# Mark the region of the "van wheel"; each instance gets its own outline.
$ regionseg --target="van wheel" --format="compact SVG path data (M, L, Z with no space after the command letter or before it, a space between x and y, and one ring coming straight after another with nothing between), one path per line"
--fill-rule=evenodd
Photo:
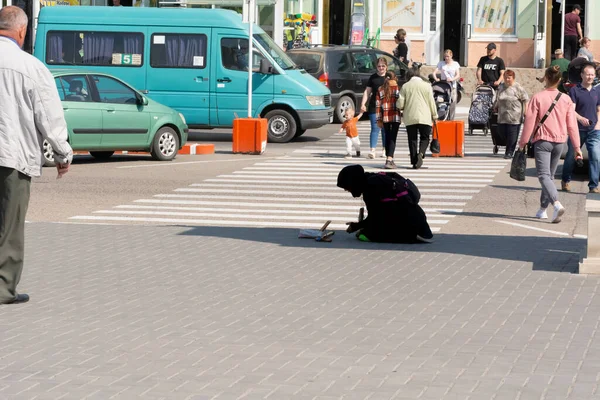
M152 143L151 152L152 158L158 161L169 161L175 158L179 149L179 138L175 130L169 127L161 127L155 135Z
M306 129L297 129L297 131L294 137L296 138L302 136L306 131Z
M91 151L89 152L91 156L97 159L107 159L111 157L114 153L114 151Z
M43 145L43 152L44 166L47 167L52 167L56 166L56 163L53 156L53 149L50 143L46 140L44 140Z
M351 108L356 110L354 102L351 97L347 96L342 96L338 101L336 105L334 114L337 122L342 123L345 119L345 115L347 108Z
M268 119L268 141L276 143L287 143L296 135L297 129L296 121L291 114L284 110L278 110L273 110L267 113L264 118Z

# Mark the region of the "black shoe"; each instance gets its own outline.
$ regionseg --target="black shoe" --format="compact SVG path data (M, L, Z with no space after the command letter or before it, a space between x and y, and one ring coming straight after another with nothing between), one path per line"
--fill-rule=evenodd
M420 236L421 235L416 235L416 239L418 242L427 243L433 243L433 237L428 238Z
M357 151L356 154L357 157L360 157L361 156L361 152L359 151Z
M29 295L25 294L18 294L16 298L9 302L5 303L6 304L17 304L24 303L28 302L30 298Z
M422 167L423 163L423 157L421 153L418 153L418 158L417 162L414 166L415 169L418 169Z
M391 165L394 169L398 167L397 166L393 160L391 160Z
M512 159L512 155L508 154L505 154L504 157L504 159Z
M384 169L392 169L395 167L391 164L393 163L389 160L386 160L384 167Z

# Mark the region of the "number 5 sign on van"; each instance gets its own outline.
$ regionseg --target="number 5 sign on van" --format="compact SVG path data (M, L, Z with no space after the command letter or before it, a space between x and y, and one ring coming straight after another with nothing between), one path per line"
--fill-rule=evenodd
M113 53L112 56L112 65L141 65L141 54L131 54Z

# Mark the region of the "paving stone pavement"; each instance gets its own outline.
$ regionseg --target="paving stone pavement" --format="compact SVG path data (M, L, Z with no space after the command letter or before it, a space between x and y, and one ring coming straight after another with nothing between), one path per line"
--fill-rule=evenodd
M440 234L431 245L394 245L357 242L351 235L338 232L331 244L296 238L297 230L211 227L77 225L73 224L32 223L27 225L26 266L19 289L33 296L28 304L0 307L0 399L499 399L599 399L600 362L598 277L575 274L583 243L582 239Z

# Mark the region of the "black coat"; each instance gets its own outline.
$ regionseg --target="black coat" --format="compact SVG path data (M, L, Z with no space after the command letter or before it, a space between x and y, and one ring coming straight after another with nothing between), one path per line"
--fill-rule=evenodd
M425 214L421 207L413 201L408 194L397 198L397 193L393 188L393 179L385 174L371 173L366 173L366 185L363 191L363 199L366 205L368 216L360 225L363 234L370 240L376 242L409 243L415 243L417 235L427 238L432 238L432 233Z

